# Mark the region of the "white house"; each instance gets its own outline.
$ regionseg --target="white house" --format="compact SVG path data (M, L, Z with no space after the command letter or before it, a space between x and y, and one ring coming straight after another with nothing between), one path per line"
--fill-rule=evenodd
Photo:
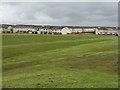
M62 35L65 34L70 34L71 32L72 31L68 28L66 27L61 30Z

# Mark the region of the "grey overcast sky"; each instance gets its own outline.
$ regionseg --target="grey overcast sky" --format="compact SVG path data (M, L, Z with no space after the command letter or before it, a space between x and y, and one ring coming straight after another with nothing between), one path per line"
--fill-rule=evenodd
M2 22L0 23L7 24L32 24L49 25L71 25L88 26L96 26L94 25L101 26L117 26L118 20L118 3L116 2L9 2L10 3L6 2L0 4L0 17L2 20Z

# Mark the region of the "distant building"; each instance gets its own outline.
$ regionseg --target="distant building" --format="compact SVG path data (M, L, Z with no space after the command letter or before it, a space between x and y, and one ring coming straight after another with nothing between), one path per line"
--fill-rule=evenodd
M14 25L2 24L1 23L0 28L1 33L21 33L36 34L57 34L61 35L62 33L62 35L69 34L75 34L90 33L96 34L100 35L98 34L107 35L119 35L118 31L116 27L91 27L85 26L87 27L83 26L85 27L81 26L51 26L35 25Z
M73 32L68 28L66 27L62 29L61 32L62 35L67 34L71 34Z

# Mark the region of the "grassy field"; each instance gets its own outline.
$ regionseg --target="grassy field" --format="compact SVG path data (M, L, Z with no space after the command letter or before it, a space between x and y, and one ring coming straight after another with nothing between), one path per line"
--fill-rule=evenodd
M76 35L33 35L27 34L29 35L19 34L4 34L2 39L3 41L3 62L3 88L117 88L118 86L118 76L117 72L118 68L117 63L118 63L117 59L118 51L117 53L118 48L117 43L118 45L118 38L114 36L110 36L94 35L90 34Z

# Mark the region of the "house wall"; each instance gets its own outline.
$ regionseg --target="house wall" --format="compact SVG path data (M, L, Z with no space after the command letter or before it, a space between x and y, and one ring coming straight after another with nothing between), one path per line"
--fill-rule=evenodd
M118 35L118 30L98 30L97 29L96 34L107 35Z

